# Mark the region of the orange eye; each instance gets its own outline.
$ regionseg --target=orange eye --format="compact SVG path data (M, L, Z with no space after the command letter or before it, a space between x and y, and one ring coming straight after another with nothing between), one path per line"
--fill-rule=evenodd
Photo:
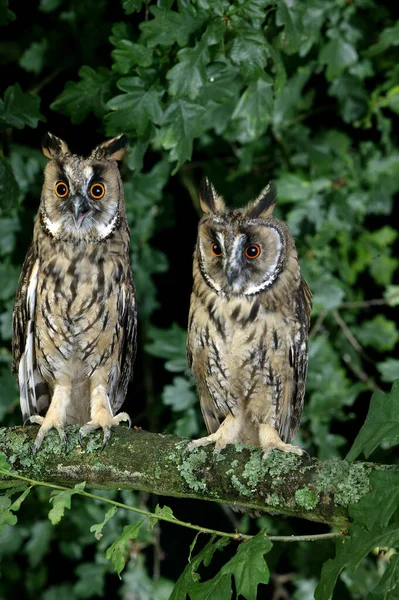
M68 185L64 182L62 181L58 181L55 185L55 191L56 195L60 198L64 198L68 195L69 191Z
M247 246L244 253L247 258L252 259L259 257L261 250L260 246L257 244L252 244L248 246Z
M219 244L215 242L214 241L211 245L211 249L214 256L218 257L222 256L222 250Z
M94 199L100 199L104 196L105 192L105 188L103 184L101 183L95 183L91 185L90 190L90 196Z

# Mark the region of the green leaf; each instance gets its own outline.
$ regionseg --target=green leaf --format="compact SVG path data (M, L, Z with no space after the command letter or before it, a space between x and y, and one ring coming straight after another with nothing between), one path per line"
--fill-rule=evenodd
M237 593L242 595L246 600L256 600L258 584L263 583L268 584L270 577L270 573L263 556L271 550L272 544L264 532L261 531L251 539L240 543L238 547L236 555L227 563L221 568L221 573L234 575Z
M72 123L78 124L84 121L91 111L99 118L103 117L106 111L106 104L110 96L113 80L110 70L101 66L97 71L88 66L82 66L77 74L81 78L79 82L68 81L63 91L50 106L51 109L60 113L71 117Z
M381 379L386 382L393 382L397 379L399 379L399 359L389 358L384 361L377 364L377 368L381 374Z
M45 38L39 42L33 42L29 48L24 52L19 61L20 66L27 71L32 73L39 74L43 70L45 58L46 53L48 49L48 42Z
M380 581L376 587L367 595L366 600L392 600L395 591L395 596L399 596L399 554L391 555L388 567L382 576Z
M105 525L117 512L117 507L113 506L106 512L104 519L101 523L95 524L90 527L90 531L95 533L94 534L96 539L100 540L103 535L102 531Z
M190 589L190 600L210 600L214 599L221 600L229 600L232 598L231 575L229 574L223 574L220 570L215 577L203 583L192 585Z
M171 508L165 505L161 508L159 504L157 504L154 513L159 517L165 517L169 519L175 519L173 512ZM159 519L156 517L150 517L149 519L151 529L157 523Z
M18 202L20 195L20 190L11 167L8 160L0 156L0 214L10 213L11 209L18 207ZM0 245L2 245L1 241Z
M232 115L232 119L242 120L246 135L246 140L251 140L263 134L271 118L273 96L272 83L264 77L258 79L250 84L243 93Z
M161 141L162 145L165 149L170 150L170 161L178 161L172 175L176 172L185 161L190 159L192 154L194 139L200 136L203 131L203 126L201 120L205 112L204 108L195 103L180 99L175 99L169 106L164 115L163 126L163 131Z
M24 552L28 557L30 565L34 568L38 566L48 551L53 532L53 528L48 520L46 521L38 521L34 523L31 530L30 537L24 547Z
M395 322L387 319L384 315L380 314L375 316L371 321L362 321L362 325L352 330L361 344L374 348L380 351L391 350L394 348L399 339L399 332ZM398 369L397 374L399 379L399 371Z
M144 134L150 122L157 124L161 122L163 116L161 100L164 92L158 84L154 84L147 90L146 83L138 77L127 77L119 80L118 88L127 93L116 96L108 102L107 107L114 112L108 113L105 118L108 133L111 134L122 131L135 130L139 136Z
M243 75L250 80L258 77L262 77L268 59L270 55L269 48L264 35L262 32L255 31L251 28L245 27L241 27L234 39L230 52L231 61L238 65Z
M193 100L199 95L200 91L206 80L206 66L209 61L209 51L205 41L201 41L193 48L189 48L180 50L177 55L179 62L167 73L166 77L169 82L169 93L173 96L183 97L186 96Z
M139 12L142 8L143 4L148 4L148 0L122 0L122 5L124 10L127 15L131 14L134 12Z
M350 527L348 537L337 541L335 558L327 561L323 567L320 581L315 592L315 600L331 600L334 588L340 572L345 568L355 570L363 558L376 547L396 547L399 542L399 526L396 518L390 523L393 516L397 514L399 494L398 490L399 482L399 474L392 472L375 472L370 475L371 491L360 500L357 505L350 506L350 514L354 519L354 524Z
M46 121L45 117L41 114L39 109L40 105L40 99L22 91L18 83L7 88L4 94L4 100L0 100L0 130L9 127L14 127L18 129L22 129L26 126L36 128L39 120Z
M135 524L124 527L122 535L106 550L106 556L107 560L111 560L114 566L115 570L119 577L125 566L126 548L127 542L132 539L136 539L142 524L147 520L144 519Z
M173 411L182 411L187 409L197 403L197 397L192 388L192 385L189 380L183 377L174 377L172 385L166 385L163 390L162 395L162 400L164 404L171 407Z
M341 74L346 69L358 60L358 54L353 46L338 35L337 35L327 43L320 51L319 58L320 63L327 65L326 77L330 81Z
M52 497L50 498L50 502L52 502L52 507L48 514L48 516L52 524L54 525L59 523L64 515L65 509L71 509L71 499L73 495L85 489L86 482L81 483L77 484L72 489L63 491L56 491L52 493Z
M107 564L83 563L78 565L75 572L78 577L78 580L74 586L74 591L78 598L91 598L95 596L99 598L104 598L105 578L107 570Z
M366 50L366 55L370 57L374 56L388 49L392 46L399 46L399 22L397 21L392 27L388 27L383 30L380 35L379 41L375 44L370 47Z
M285 53L290 54L296 53L300 46L303 27L302 25L301 18L302 7L294 0L280 0L277 5L276 16L276 25L284 27L284 31L279 35L279 46Z
M10 471L11 469L11 468L4 453L0 452L0 469L7 471Z
M6 26L7 25L11 22L15 20L16 16L14 12L8 9L8 4L9 4L8 0L0 0L0 27Z
M112 68L114 70L121 74L126 75L130 73L135 66L146 67L152 66L152 50L140 44L134 43L129 40L124 39L117 41L115 50L111 54L114 61Z
M384 293L384 299L386 300L388 305L392 307L397 306L399 305L399 285L392 285L388 286Z
M170 596L169 600L186 600L187 592L193 600L192 590L196 587L200 577L197 570L203 561L205 566L209 566L214 554L218 550L222 550L230 541L226 538L220 538L215 541L215 536L212 536L205 546L195 557L191 559L176 583ZM223 576L223 581L216 582L216 587L219 593L225 594L229 592L231 593L230 576ZM207 598L210 600L210 597L202 594L202 590L195 589L194 594L197 594L196 598ZM221 600L225 600L218 595L213 597ZM228 588L225 587L227 581Z
M395 439L399 436L399 380L394 382L390 393L385 394L383 391L375 391L371 398L369 410L365 422L355 440L350 451L347 455L346 459L351 461L354 460L363 452L367 459L375 449L383 440L387 441ZM397 361L399 368L399 361Z
M312 282L313 304L315 313L319 313L323 310L328 311L334 310L340 306L345 296L345 293L340 281L328 273L326 273L317 278L317 281Z
M148 338L152 341L145 346L145 351L149 354L156 357L167 359L165 366L166 369L173 372L183 371L187 368L186 357L186 338L187 334L185 330L175 323L168 329L163 329L151 326L148 331Z
M149 11L155 18L141 23L139 26L142 32L140 41L151 48L158 45L165 46L172 46L176 41L180 47L187 45L189 37L202 23L202 19L193 17L188 11L181 12L176 12L155 6L151 6Z

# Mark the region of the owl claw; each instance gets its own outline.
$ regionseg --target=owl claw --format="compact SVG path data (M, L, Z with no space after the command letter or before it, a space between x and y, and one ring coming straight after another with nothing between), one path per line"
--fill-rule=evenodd
M101 450L102 452L105 448L109 440L111 433L111 428L109 427L104 427L103 429L104 433L102 446Z
M94 420L90 421L83 426L79 429L78 438L78 442L85 451L85 447L83 443L83 438L87 436L91 431L98 429L102 429L104 433L103 434L103 441L101 451L105 448L110 438L111 432L111 427L115 425L119 425L121 421L126 421L128 423L128 427L131 428L131 419L128 414L123 412L113 417L110 416L109 420L104 423L99 423Z
M42 425L44 421L44 417L37 415L32 415L26 419L23 424L23 427L27 426L29 424L33 424Z

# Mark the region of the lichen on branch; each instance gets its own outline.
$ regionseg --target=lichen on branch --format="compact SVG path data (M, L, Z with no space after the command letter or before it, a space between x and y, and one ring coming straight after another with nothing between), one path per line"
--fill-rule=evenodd
M369 476L372 471L393 469L383 465L357 462L351 463L336 459L323 462L316 459L274 451L264 460L259 448L241 445L229 446L213 462L213 447L195 449L192 453L185 450L186 440L175 436L151 433L141 430L129 430L123 427L114 430L106 448L101 452L101 434L96 432L89 436L85 450L79 445L77 437L78 426L69 426L67 448L60 442L57 432L50 432L37 454L33 456L30 449L36 433L36 428L0 428L0 450L16 473L40 481L70 486L85 480L86 488L105 489L127 489L142 490L160 495L200 499L303 518L344 527L349 523L348 506L359 501L370 489ZM0 487L7 488L19 483L11 477L0 475Z

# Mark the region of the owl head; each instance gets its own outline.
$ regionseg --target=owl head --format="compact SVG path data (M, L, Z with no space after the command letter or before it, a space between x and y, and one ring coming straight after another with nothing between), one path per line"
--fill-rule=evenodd
M40 216L44 229L56 239L79 241L102 240L110 236L115 229L119 227L121 219L125 214L123 188L116 160L122 160L126 150L127 138L124 134L100 144L94 149L89 157L85 158L70 153L68 146L64 141L48 132L42 142L43 153L50 161L45 168L44 179L40 208Z
M203 212L199 225L197 246L196 250L200 272L209 286L219 293L229 296L252 296L267 290L276 282L286 265L286 256L296 256L295 246L287 225L272 216L276 194L274 186L270 184L261 192L257 199L241 209L229 210L225 205L223 198L219 196L210 182L206 178L200 185L200 205Z

